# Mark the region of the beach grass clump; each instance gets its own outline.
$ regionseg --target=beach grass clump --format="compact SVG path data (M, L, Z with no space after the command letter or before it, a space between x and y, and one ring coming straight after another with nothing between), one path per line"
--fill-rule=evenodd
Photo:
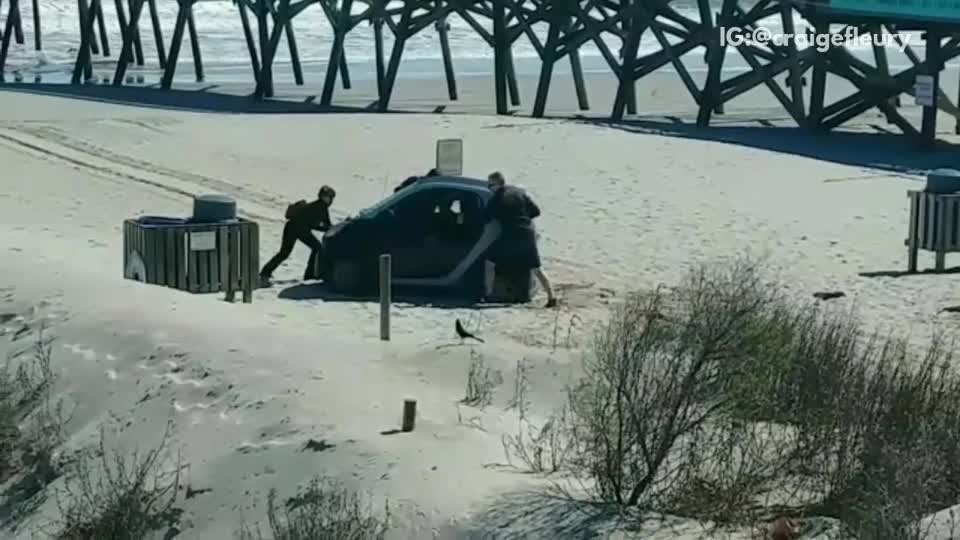
M278 501L278 493L274 488L269 492L267 500L267 518L270 536L264 536L259 527L243 527L238 534L240 540L341 540L382 540L388 531L390 515L389 506L385 504L384 516L377 515L369 500L334 479L323 477L315 477L294 496L282 503Z
M183 468L178 458L172 465L168 459L171 427L169 423L160 443L145 452L134 451L128 455L107 449L105 432L101 429L99 445L95 455L79 457L74 475L65 477L65 484L58 500L60 515L54 537L63 540L140 540L157 531L174 532L182 511L175 505L181 486L181 472Z
M6 484L0 505L0 523L16 520L26 515L41 502L44 488L58 477L59 471L54 458L56 449L63 441L63 427L66 422L61 401L52 399L57 376L51 366L52 340L41 326L32 346L9 355L0 366L0 484Z
M489 366L483 354L470 350L470 362L467 377L465 396L461 402L466 405L481 408L481 409L491 404L495 390L503 381L502 374Z
M745 524L782 515L836 517L861 538L914 539L918 518L960 502L960 378L952 368L952 346L939 338L922 354L896 335L868 333L854 313L808 304L788 297L757 261L743 258L719 265L698 267L678 287L629 296L599 331L581 382L569 392L569 432L575 443L570 461L572 474L588 481L594 498L602 502L679 514L722 524Z

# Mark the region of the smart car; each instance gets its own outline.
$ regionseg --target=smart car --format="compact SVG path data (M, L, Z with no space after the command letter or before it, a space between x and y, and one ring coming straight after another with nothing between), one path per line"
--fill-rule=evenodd
M462 177L434 176L423 177L356 215L332 227L323 237L323 252L320 262L320 275L332 290L340 293L363 294L375 292L378 286L379 258L381 254L391 254L393 287L440 291L473 298L480 296L483 288L484 254L501 232L497 222L483 223L482 212L492 195L484 180Z

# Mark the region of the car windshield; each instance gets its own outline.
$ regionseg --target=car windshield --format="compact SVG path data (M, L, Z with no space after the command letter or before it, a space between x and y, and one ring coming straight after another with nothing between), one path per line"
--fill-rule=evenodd
M394 193L375 204L358 212L358 216L365 217L369 217L377 214L384 208L390 205L396 199L398 194Z

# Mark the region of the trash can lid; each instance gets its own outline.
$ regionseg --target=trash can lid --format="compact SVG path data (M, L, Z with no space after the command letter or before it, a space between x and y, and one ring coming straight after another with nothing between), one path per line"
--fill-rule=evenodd
M165 216L145 215L137 218L136 221L142 225L173 225L186 224L187 220L183 218Z
M235 203L234 199L228 196L220 194L205 194L203 195L198 195L193 198L196 200L215 202L230 203Z

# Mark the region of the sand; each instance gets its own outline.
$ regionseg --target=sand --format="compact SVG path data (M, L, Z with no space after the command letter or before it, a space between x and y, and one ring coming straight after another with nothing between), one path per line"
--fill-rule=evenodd
M808 299L815 291L840 290L846 297L832 301L856 309L871 326L926 337L934 324L955 331L960 319L940 309L960 303L959 274L864 277L861 273L906 270L907 189L920 188L924 169L958 162L958 154L915 154L904 142L861 130L824 139L802 133L737 123L706 133L669 123L616 128L588 122L445 115L224 115L127 106L4 92L0 101L0 311L23 315L5 324L3 348L19 347L27 340L9 341L16 330L47 320L55 337L54 366L62 375L56 393L77 408L67 428L69 449L94 444L101 425L125 425L115 441L122 449L155 445L170 418L192 488L213 490L181 502L185 512L183 538L230 538L242 519L262 521L265 493L273 486L286 496L313 474L329 474L393 502L399 538L453 538L474 535L513 537L590 536L567 511L515 502L526 491L548 481L507 465L500 439L517 430L517 413L508 409L516 361L526 359L532 367L531 416L538 422L561 403L563 387L575 379L591 333L625 292L674 282L690 265L745 253L766 256L794 293ZM436 138L463 137L466 173L480 177L495 169L529 190L544 211L538 225L545 268L559 289L564 308L550 312L533 305L481 310L397 305L393 312L393 341L379 342L376 304L325 301L310 287L289 284L256 291L253 304L226 304L220 295L195 295L123 280L121 221L142 214L186 216L194 194L223 193L237 198L241 213L261 223L261 262L278 249L283 210L289 201L309 197L323 182L337 187L336 220L376 202L405 177L431 168ZM461 406L471 354L481 354L505 379L485 410ZM399 427L402 401L416 397L420 415L414 433L380 434ZM302 245L275 275L280 282L297 279L307 258ZM487 342L462 346L452 331L458 317ZM699 537L699 526L684 523L644 538ZM55 501L48 501L26 525L41 523L57 513ZM311 438L333 446L321 451L302 451ZM932 267L932 254L922 254L921 267Z

